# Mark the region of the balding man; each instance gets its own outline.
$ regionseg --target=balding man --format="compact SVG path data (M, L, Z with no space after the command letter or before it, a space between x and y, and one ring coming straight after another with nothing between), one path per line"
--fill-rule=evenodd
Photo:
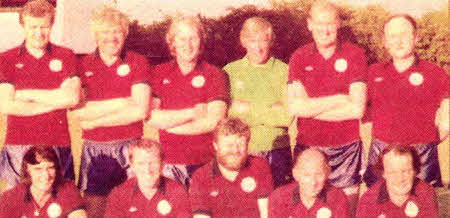
M373 123L372 141L369 153L368 167L364 178L366 183L370 186L374 184L379 177L372 171L380 153L390 145L398 143L402 145L414 147L420 156L421 168L417 176L427 182L437 186L441 185L441 176L439 166L437 145L449 135L449 76L443 69L430 62L419 59L415 54L415 45L418 39L417 30L417 24L411 16L402 14L403 15L395 15L388 19L384 26L384 46L392 58L392 60L375 64L370 67L368 75L370 109L369 113Z
M338 9L333 4L323 1L316 1L309 10L308 27L312 34L314 42L299 49L292 55L289 66L288 105L290 113L298 119L298 128L297 143L294 154L308 147L315 147L325 152L330 158L331 173L329 178L331 183L338 188L342 188L349 198L350 206L356 207L361 179L360 173L362 162L362 144L359 133L359 120L363 114L366 102L366 85L364 81L367 65L364 51L351 43L338 41L337 34L340 24Z
M293 175L296 181L280 188L274 191L269 198L269 217L279 218L280 217L349 217L349 211L347 197L343 191L334 187L327 182L330 171L328 164L328 160L325 153L317 149L311 148L304 151L298 156L293 169Z

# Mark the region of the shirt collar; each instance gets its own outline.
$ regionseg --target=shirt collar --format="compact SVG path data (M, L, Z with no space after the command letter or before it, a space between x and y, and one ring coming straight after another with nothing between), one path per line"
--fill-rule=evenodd
M292 203L295 205L299 204L301 201L300 196L300 192L299 185L297 184L294 189L292 195ZM328 187L328 184L325 184L323 188L319 194L318 193L317 199L323 201L321 202L327 203L327 197L326 195Z
M342 44L339 39L337 39L336 44L335 54L341 52L342 48ZM315 42L312 43L311 55L312 55L318 52L318 49Z
M24 202L32 202L33 200L33 196L32 196L30 188L31 188L31 185L27 185L26 188L26 190L24 198ZM51 193L52 197L56 198L57 196L58 191L56 187L57 185L54 184L52 188L52 192Z
M159 183L157 188L157 192L159 192L163 194L167 193L166 192L166 183L165 179L161 176L160 175ZM136 194L141 192L141 191L138 184L137 178L135 178L135 182L133 190L133 194Z
M386 202L391 200L390 199L389 194L387 190L386 181L384 180L381 185L379 189L377 200L377 203L381 204ZM416 186L418 182L418 180L416 177L413 182L413 185L410 191L410 195L416 195Z
M122 49L120 54L119 57L123 62L126 62L126 57L127 57L125 49ZM99 58L100 57L100 53L98 48L96 48L96 50L94 52L94 56L95 58Z
M412 67L418 67L419 63L420 63L420 59L418 55L416 54L418 53L414 53L414 57L415 57L413 64L409 67L411 68ZM388 68L386 67L393 65L393 59L391 58L390 60L385 63L384 68Z
M212 177L220 176L222 175L219 168L218 164L217 159L214 159L212 165ZM247 159L244 165L243 164L243 168L245 168L249 167L250 163L249 161L249 157L247 157Z
M20 56L28 52L28 51L25 45L25 40L19 47L18 53L17 56ZM52 54L53 46L51 43L48 43L45 49L46 53Z
M260 65L256 65L252 64L248 58L248 55L247 55L242 59L244 59L247 65L250 66L258 68L258 67L263 68L269 68L273 66L275 61L275 58L273 56L269 57L267 61L266 62L266 63Z

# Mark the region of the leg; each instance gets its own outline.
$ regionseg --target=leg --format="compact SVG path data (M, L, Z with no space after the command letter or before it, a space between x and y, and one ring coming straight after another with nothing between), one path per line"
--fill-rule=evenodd
M64 147L54 146L53 148L57 154L59 159L62 172L63 178L73 181L75 180L74 164L71 149L70 147Z
M289 183L292 182L292 156L290 147L286 147L284 148L276 149L269 152L268 159L271 169L275 188L276 188Z
M5 145L0 155L0 177L5 181L7 185L5 190L12 188L16 185L20 183L21 171L22 161L25 154L28 149L32 147L31 145Z
M377 182L380 177L376 171L375 166L379 158L379 157L383 151L388 145L387 143L374 139L372 139L371 145L369 150L368 161L366 170L364 174L364 178L363 179L367 186L368 187L370 187Z
M420 158L421 164L420 173L416 176L435 187L442 187L441 175L438 157L437 143L431 142L433 143L422 144L416 145L415 148Z

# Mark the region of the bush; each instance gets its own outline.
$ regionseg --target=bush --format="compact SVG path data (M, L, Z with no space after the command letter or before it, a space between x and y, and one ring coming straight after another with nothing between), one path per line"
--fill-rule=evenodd
M253 6L246 6L239 8L231 9L228 15L217 18L211 18L199 17L204 24L208 36L203 57L207 61L220 67L245 55L245 51L239 43L239 33L244 20L253 16L259 16L265 18L271 22L276 36L272 52L275 57L287 62L292 53L299 47L312 41L311 35L307 29L306 19L307 15L305 10L297 10L281 7L272 10L264 9L258 9ZM384 50L382 40L382 24L391 15L384 8L377 6L368 6L364 8L354 8L342 6L343 25L339 33L341 39L352 41L365 49L370 64L390 58ZM447 11L439 11L430 13L417 20L419 25L419 41L417 45L417 54L422 58L436 63L448 71L450 60L448 55L450 48L449 39L450 33L447 27ZM133 49L146 56L151 64L158 64L171 59L169 51L165 43L165 34L170 23L170 18L150 25L140 25L135 21L131 26L130 31L125 48Z

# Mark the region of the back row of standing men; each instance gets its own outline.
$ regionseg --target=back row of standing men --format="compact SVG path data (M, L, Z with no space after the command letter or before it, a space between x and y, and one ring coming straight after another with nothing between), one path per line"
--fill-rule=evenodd
M364 51L351 43L337 41L337 34L340 24L339 12L333 4L320 1L315 3L309 11L308 26L315 41L293 52L289 66L269 54L275 36L271 24L262 18L249 18L242 26L240 40L247 53L246 57L224 66L226 73L201 59L206 34L200 21L194 18L174 19L166 35L166 41L174 60L151 68L144 57L136 53L122 49L128 32L129 22L125 15L112 8L105 8L94 13L90 24L98 47L96 51L78 60L70 50L49 43L49 36L54 18L54 9L43 0L29 2L20 14L20 19L26 38L23 44L2 54L0 64L0 113L9 115L6 142L0 157L0 176L13 186L19 183L19 174L25 152L33 145L53 147L58 154L65 178L74 178L66 109L76 107L73 113L80 121L84 138L79 186L85 195L89 210L102 210L91 205L103 205L107 194L130 175L129 167L128 146L143 136L143 120L159 130L164 160L162 174L189 186L193 172L213 159L214 153L212 132L219 121L227 115L240 118L250 125L249 153L266 159L270 165L275 186L287 185L292 179L292 158L287 131L292 116L297 118L298 132L294 155L310 147L315 147L328 156L331 169L329 182L344 191L351 205L356 206L361 179L363 149L359 133L359 121L365 111L366 103L370 103L367 113L373 123L373 135L368 164L364 178L369 187L377 181L373 168L378 157L390 144L412 145L420 155L422 166L418 177L434 185L440 185L440 173L437 155L437 144L449 134L448 75L444 70L415 56L414 47L417 40L416 24L411 17L404 15L393 16L384 25L384 44L393 60L367 67Z

